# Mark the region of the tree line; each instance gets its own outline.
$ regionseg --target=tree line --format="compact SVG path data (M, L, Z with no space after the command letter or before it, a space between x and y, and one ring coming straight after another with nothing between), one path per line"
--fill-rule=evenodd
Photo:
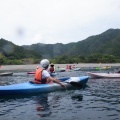
M114 55L100 54L92 54L94 55L86 56L64 56L56 57L56 58L51 60L52 62L60 64L73 63L119 63L120 61L120 57L112 56Z
M76 63L120 63L120 57L112 56L114 55L102 54L92 54L94 55L84 56L68 56L66 55L57 57L50 59L49 60L55 64L66 64L71 63L69 64ZM38 64L41 59L43 59L42 57L38 58L32 57L26 58L22 59L24 58L15 59L11 58L13 59L5 57L4 55L0 53L0 65L12 65L12 64L16 65L23 64Z

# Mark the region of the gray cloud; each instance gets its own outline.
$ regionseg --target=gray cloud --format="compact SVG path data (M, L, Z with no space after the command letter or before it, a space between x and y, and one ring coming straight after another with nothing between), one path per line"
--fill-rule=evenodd
M65 44L71 42L76 42L84 39L92 35L100 34L101 33L110 28L120 28L120 13L119 15L120 7L120 1L116 0L23 0L25 1L19 0L2 0L4 1L0 1L0 14L1 18L0 21L0 37L8 40L18 45L28 45L41 42L42 43L52 43L50 44L56 43L60 43L60 42Z

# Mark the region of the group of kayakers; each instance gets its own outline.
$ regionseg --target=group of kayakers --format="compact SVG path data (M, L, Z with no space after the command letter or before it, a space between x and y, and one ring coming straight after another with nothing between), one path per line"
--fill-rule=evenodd
M66 65L66 70L70 69L68 70L73 69L75 68L75 65Z

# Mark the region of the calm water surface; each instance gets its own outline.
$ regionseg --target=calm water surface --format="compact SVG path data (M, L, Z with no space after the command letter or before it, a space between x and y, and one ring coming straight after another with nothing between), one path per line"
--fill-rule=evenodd
M59 91L49 93L33 95L25 96L18 95L13 97L4 97L0 96L0 120L53 120L120 120L120 79L89 79L88 83L86 88L82 89L71 90ZM21 72L17 71L13 73L13 76L1 77L0 78L0 85L4 85L23 82L33 80L33 75L28 75L27 72ZM55 77L61 77L80 76L87 75L86 72L76 71L77 72L73 71L71 72L65 72L57 73L59 74Z

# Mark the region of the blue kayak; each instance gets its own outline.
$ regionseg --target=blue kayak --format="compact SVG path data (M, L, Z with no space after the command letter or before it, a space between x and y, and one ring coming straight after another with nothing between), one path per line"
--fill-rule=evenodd
M36 84L32 82L25 82L23 83L15 84L3 86L0 86L0 95L20 95L29 94L42 93L51 92L59 90L65 90L65 88L62 88L59 84L55 83L49 84ZM78 88L79 84L81 87L81 85L85 85L87 82L89 78L89 76L83 76L81 77L72 77L62 78L58 79L66 86L66 89L77 88Z

